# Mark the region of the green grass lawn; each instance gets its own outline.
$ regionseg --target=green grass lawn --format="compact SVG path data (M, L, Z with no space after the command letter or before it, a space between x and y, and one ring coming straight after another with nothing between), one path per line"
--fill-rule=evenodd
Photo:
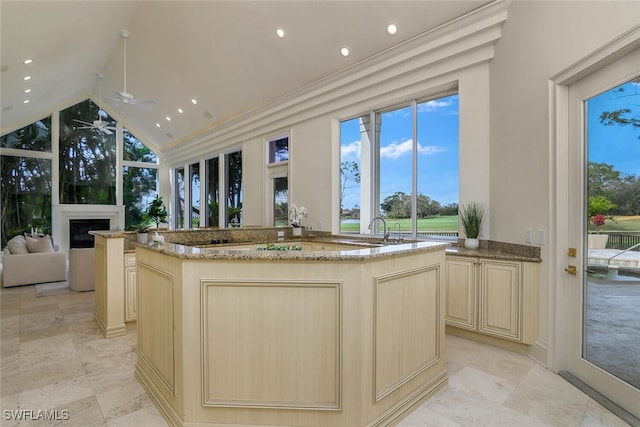
M631 231L640 232L640 216L615 216L613 220L607 220L605 224L599 228L599 232L614 231ZM590 225L588 230L594 230L595 228Z
M458 231L458 216L438 216L418 220L418 232L429 231ZM401 231L407 232L411 231L411 219L399 219L387 218L386 220L388 228L392 231L397 230L396 222L400 224ZM360 229L359 223L355 222L341 223L341 232L350 233L358 233Z

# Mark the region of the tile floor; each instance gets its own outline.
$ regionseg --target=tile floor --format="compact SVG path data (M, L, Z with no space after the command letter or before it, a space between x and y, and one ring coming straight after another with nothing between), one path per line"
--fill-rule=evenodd
M135 360L136 332L130 332L125 336L106 340L101 336L93 319L93 292L63 294L36 298L34 286L0 289L0 407L2 411L0 426L24 425L31 426L167 426L133 375ZM624 422L564 380L541 367L528 357L447 335L447 353L450 384L400 423L404 427L435 426L627 426ZM9 419L7 411L17 409L57 409L60 417L68 410L69 419L54 423L50 421L17 421Z

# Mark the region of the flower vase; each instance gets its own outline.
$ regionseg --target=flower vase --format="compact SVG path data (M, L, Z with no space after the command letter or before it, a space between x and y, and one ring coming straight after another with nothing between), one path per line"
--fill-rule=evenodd
M292 235L295 236L302 236L302 227L293 227L292 231Z

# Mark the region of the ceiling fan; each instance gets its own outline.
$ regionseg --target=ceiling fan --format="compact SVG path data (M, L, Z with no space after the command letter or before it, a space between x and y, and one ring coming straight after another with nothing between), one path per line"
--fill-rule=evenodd
M85 126L77 127L77 129L95 129L100 131L108 135L112 135L116 129L117 128L113 126L109 126L109 122L102 119L108 117L107 113L103 111L101 107L102 101L102 89L101 80L105 77L101 74L98 74L97 76L99 80L100 102L98 105L98 119L92 122L88 122L76 119L72 119L76 122L83 124Z
M130 34L127 30L121 30L121 35L123 39L123 43L124 73L123 71L124 79L124 88L122 92L115 92L117 96L116 100L118 104L121 103L135 106L144 110L151 110L151 107L147 104L152 104L156 101L149 99L137 99L131 94L127 92L126 67L126 48L127 40Z

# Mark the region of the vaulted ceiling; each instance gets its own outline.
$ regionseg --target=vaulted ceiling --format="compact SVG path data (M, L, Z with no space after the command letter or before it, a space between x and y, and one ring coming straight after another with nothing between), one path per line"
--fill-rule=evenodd
M136 135L157 149L176 145L261 107L480 7L488 1L402 1L102 1L23 1L1 0L0 5L0 99L1 103L0 130L3 134L89 97L102 102L103 108L126 125ZM151 111L115 102L115 92L122 92L124 83L122 30L128 30L126 65L127 91L136 97L154 100ZM392 22L399 28L395 35L387 34L387 27ZM339 54L342 47L350 49L349 57ZM286 32L283 38L276 37L278 27ZM105 76L98 85L97 74Z

